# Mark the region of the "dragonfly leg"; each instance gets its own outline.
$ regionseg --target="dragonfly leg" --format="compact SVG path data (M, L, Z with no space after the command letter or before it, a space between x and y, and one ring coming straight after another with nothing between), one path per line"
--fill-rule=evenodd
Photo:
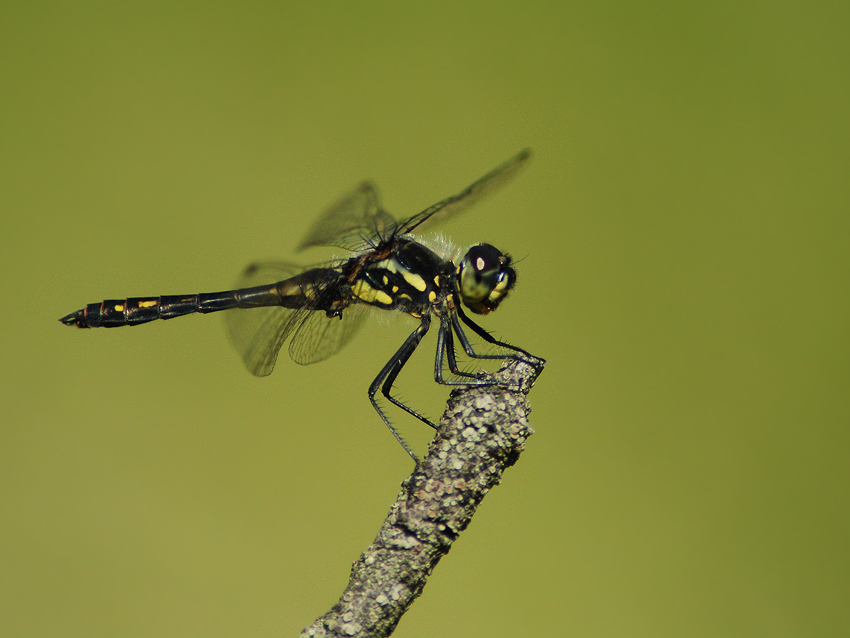
M492 335L473 321L457 305L456 314L452 312L452 325L466 354L471 357L481 359L498 359L517 358L534 365L542 360L523 349L495 339ZM458 319L458 318L487 343L510 350L517 354L480 354L475 352Z
M453 340L453 336L448 319L444 315L441 319L441 330L445 336L445 358L450 371L455 375L460 377L475 378L479 375L460 370L457 364L456 356L456 352ZM438 356L436 364L442 361L442 357Z
M431 317L427 314L422 317L421 323L407 338L399 349L382 369L370 386L368 392L369 398L374 408L395 437L409 455L418 463L418 459L390 421L375 399L377 393L380 388L382 395L394 404L431 427L437 429L436 424L407 406L391 395L392 386L398 375L429 329Z
M436 382L448 386L480 386L493 385L492 381L480 378L471 373L460 371L457 365L450 321L444 313L441 317L441 322L438 334L437 347L435 361L434 377ZM467 380L446 380L443 375L443 358L447 360L450 370L456 375L469 378Z

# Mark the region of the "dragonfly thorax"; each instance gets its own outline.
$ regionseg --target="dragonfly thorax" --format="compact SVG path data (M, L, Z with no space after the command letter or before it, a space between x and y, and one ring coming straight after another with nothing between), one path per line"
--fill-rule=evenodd
M399 311L419 317L430 311L432 305L440 296L438 278L443 271L444 261L434 252L419 242L404 238L396 238L386 251L378 251L373 255L367 255L365 261L354 257L350 262L353 271L345 277L350 280L350 290L356 302L386 309Z
M458 268L458 290L464 305L477 314L486 314L496 309L514 285L516 281L516 272L511 266L511 258L490 244L478 244L470 249L463 258Z

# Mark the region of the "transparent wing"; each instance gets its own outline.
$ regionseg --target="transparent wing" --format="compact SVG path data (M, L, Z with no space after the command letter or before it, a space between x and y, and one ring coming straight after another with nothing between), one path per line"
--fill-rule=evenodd
M343 310L341 317L328 318L324 312L317 311L311 312L300 324L289 345L289 353L292 359L297 363L305 365L321 361L336 353L355 335L368 311L368 307L360 304L355 304Z
M301 325L310 313L306 310L285 308L280 306L251 308L234 308L224 312L225 319L229 335L233 344L249 371L256 376L267 376L272 372L280 349L287 338L297 327ZM246 269L238 283L238 288L245 288L282 281L303 272L303 267L281 262L254 263Z
M376 188L369 182L364 182L355 190L330 207L313 225L297 249L300 250L315 246L329 246L338 247L348 250L357 250L369 245L375 237L388 237L397 225L396 220L388 213L381 208Z
M287 262L279 261L266 261L262 262L255 262L246 267L236 283L237 288L247 288L266 284L273 283L287 279L299 274L305 270L304 266Z
M443 220L459 213L469 207L516 175L529 158L531 154L530 149L525 149L518 154L478 180L459 193L435 204L399 224L397 234L403 234L408 233L427 222L431 223Z

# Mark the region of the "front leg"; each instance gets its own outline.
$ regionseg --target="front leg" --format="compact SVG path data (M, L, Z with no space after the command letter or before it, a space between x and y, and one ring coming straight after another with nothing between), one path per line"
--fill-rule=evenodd
M459 339L464 350L468 356L480 359L499 359L516 358L524 361L536 368L541 367L545 360L538 358L521 348L495 339L492 335L473 321L466 315L458 304L452 314L452 326ZM515 352L510 354L480 354L475 352L457 317L486 342Z
M458 377L477 378L479 375L465 371L459 369L456 358L456 352L453 341L453 333L448 320L444 313L441 317L441 332L444 336L444 342L441 346L438 336L438 350L435 365L435 376L439 368L440 377L436 380L443 384L442 377L443 370L441 364L442 357L439 352L442 346L445 351L445 357L449 370Z
M439 329L435 361L434 377L436 382L448 386L478 386L493 385L493 381L481 378L477 375L459 370L456 360L450 321L445 312L440 317L441 321ZM443 374L443 361L445 357L453 374L469 378L465 381L445 380Z

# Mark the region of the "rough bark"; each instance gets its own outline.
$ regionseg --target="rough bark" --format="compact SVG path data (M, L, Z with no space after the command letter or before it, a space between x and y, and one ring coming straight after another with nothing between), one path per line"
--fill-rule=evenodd
M510 360L494 375L497 385L459 388L453 391L435 437L426 455L402 484L400 492L375 540L353 565L349 584L340 599L330 610L302 632L301 637L386 637L393 632L401 617L424 588L427 578L461 532L468 526L477 507L489 490L500 482L503 471L517 461L526 439L533 433L527 422L529 411L527 394L542 369L542 363L535 367L521 361Z

